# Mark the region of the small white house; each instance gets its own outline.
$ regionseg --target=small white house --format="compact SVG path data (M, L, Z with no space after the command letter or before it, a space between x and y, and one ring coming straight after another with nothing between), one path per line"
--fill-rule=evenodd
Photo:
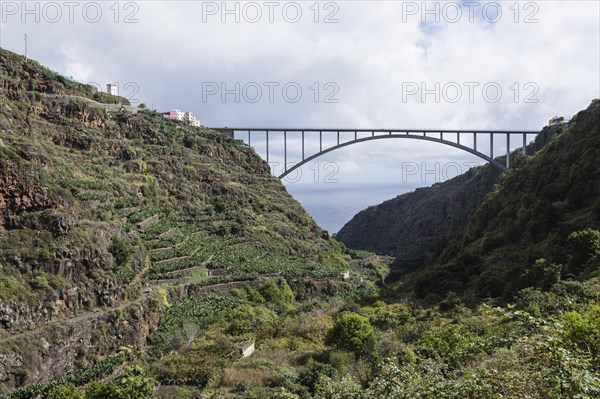
M112 95L114 96L118 96L118 84L116 83L108 83L107 86L107 93Z

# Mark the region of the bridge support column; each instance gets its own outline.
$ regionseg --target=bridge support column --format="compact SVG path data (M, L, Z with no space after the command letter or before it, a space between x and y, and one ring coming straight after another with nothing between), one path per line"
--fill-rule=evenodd
M319 132L320 148L320 152L322 152L322 131Z
M523 154L526 155L527 155L527 151L526 136L528 135L524 134L523 135Z
M474 147L473 147L476 152L477 148L477 133L473 133L473 139Z
M493 137L493 133L490 133L490 158L492 159L494 158L493 153L493 145L494 141Z
M288 172L287 171L287 131L284 131L284 171Z
M266 160L268 164L269 162L269 132L267 129L266 134Z
M305 158L305 133L306 132L302 131L302 158L303 162Z
M509 169L510 167L510 134L506 134L506 142L507 140L506 149L506 168Z

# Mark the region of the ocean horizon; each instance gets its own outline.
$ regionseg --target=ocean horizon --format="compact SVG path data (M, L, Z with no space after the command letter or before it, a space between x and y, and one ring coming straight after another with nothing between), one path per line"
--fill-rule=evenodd
M287 190L294 198L300 202L306 211L310 214L320 227L328 231L331 236L336 233L359 212L370 206L377 205L385 201L414 190L420 187L429 186L429 184L401 183L386 183L360 182L344 183L340 182L334 183L284 183Z

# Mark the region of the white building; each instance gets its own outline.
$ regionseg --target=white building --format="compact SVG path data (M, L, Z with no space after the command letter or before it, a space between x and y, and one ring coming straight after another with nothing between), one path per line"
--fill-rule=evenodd
M112 95L114 96L118 96L118 84L116 83L108 83L107 86L107 93Z
M200 122L197 119L192 112L183 112L178 109L174 109L163 113L164 116L170 119L175 120L181 121L187 124L194 126L201 126Z
M548 121L548 126L559 125L566 124L565 118L561 116L555 116Z
M188 124L194 126L200 126L200 123L193 114L192 112L185 112L184 116L183 117L183 121Z

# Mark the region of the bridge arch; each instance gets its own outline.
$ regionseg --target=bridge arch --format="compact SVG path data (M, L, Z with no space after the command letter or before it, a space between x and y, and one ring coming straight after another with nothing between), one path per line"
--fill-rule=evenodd
M386 135L372 136L353 140L341 143L331 147L320 151L310 156L295 164L290 168L285 170L283 174L279 175L278 178L282 179L309 162L321 156L338 149L348 146L375 140L404 138L405 139L413 139L422 140L439 143L451 146L468 152L483 159L504 171L508 168L500 162L483 153L469 147L450 141L434 137L402 134L390 134Z

